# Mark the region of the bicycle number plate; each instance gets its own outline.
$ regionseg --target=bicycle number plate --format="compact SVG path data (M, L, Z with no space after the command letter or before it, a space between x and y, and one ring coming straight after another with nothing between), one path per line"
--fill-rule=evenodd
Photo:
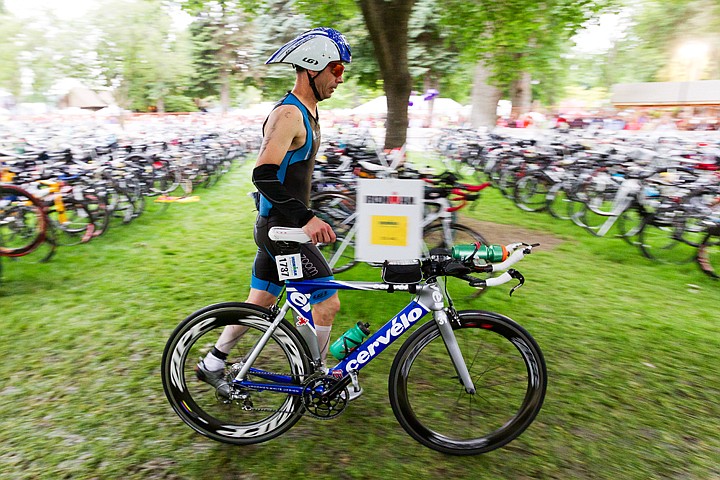
M298 279L303 277L300 252L295 254L287 255L280 255L275 257L279 280L283 281L286 280Z

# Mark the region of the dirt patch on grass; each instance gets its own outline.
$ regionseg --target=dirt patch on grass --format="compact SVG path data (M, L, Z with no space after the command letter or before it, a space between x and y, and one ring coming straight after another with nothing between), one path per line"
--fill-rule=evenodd
M488 242L506 245L513 242L523 241L537 243L541 245L543 250L551 250L562 243L562 239L546 232L518 227L510 225L506 225L472 219L473 218L463 217L461 222L472 228L484 236Z

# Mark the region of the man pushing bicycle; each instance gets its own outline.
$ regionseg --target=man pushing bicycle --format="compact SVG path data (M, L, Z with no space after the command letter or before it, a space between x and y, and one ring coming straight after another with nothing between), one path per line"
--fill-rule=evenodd
M263 124L263 140L252 176L253 182L259 192L258 213L253 235L258 248L253 267L250 291L246 302L267 308L274 305L285 284L279 278L275 258L279 253L275 244L268 237L269 229L276 226L301 228L313 241L300 246L301 261L305 279L333 279L332 270L315 244L335 242L336 237L330 225L319 218L308 208L314 164L320 141L320 128L318 120L318 103L331 97L336 88L342 83L345 64L351 62L351 49L344 36L334 29L322 27L305 32L281 47L267 60L266 64L284 63L294 66L296 74L294 87L274 108ZM225 362L231 349L247 329L237 326L227 326L213 348L197 365L196 372L199 379L214 386L220 392L227 388ZM320 358L324 366L333 321L340 307L337 290L320 290L310 297L320 353ZM357 398L363 391L360 387L352 387L349 400Z

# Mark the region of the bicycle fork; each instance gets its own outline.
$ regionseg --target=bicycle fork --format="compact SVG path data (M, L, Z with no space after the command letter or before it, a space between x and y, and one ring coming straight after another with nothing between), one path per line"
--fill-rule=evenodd
M467 393L471 394L475 394L476 390L453 330L445 308L444 297L439 287L436 285L430 290L433 302L425 303L432 305L430 308L433 312L434 319L437 324L442 338L457 374Z

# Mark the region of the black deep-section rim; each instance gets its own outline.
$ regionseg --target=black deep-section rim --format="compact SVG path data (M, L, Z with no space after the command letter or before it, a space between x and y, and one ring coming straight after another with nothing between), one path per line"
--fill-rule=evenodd
M170 380L172 374L170 358L174 355L178 342L183 335L205 319L214 319L203 330L193 335L192 342L187 345L186 349L188 353L194 344L208 332L232 324L238 324L237 319L239 315L252 315L263 316L263 309L235 303L210 305L193 314L176 328L165 347L162 364L162 379L164 391L173 409L184 422L197 432L209 438L225 443L240 445L260 443L273 439L290 429L301 417L302 409L300 396L287 400L291 403L298 403L292 409L295 413L288 415L289 420L283 420L280 428L268 430L264 435L249 438L224 436L216 432L227 427L227 422L219 421L197 404L189 393L184 375L181 379L184 392L178 390ZM306 348L297 337L290 336L300 350L299 355L304 359L303 368L305 372L309 371ZM251 431L254 424L259 428L277 413L258 421L241 425ZM187 356L183 356L178 368L181 373L185 371ZM280 345L274 334L273 339Z
M407 396L407 382L396 381L400 386L397 399L394 401L391 387L391 401L396 417L412 437L432 449L452 455L472 455L489 452L505 445L519 436L533 421L542 407L547 385L547 376L545 362L538 345L525 329L510 319L501 315L488 312L469 311L460 313L460 321L464 328L474 328L479 322L492 324L492 331L498 333L509 341L509 336L522 338L532 352L532 358L518 348L528 371L528 386L519 412L511 418L499 429L478 439L459 441L438 433L424 426L416 417ZM408 373L407 358L415 355L440 335L435 322L429 322L417 331L418 338L422 333L432 329L436 331L426 333L422 342L416 341L410 354L405 356L403 368L397 370L406 378ZM530 364L537 366L537 380L533 386L530 371ZM398 357L404 350L404 345L398 353ZM401 411L407 408L409 415ZM470 320L469 316L479 316ZM454 327L454 331L462 327Z

